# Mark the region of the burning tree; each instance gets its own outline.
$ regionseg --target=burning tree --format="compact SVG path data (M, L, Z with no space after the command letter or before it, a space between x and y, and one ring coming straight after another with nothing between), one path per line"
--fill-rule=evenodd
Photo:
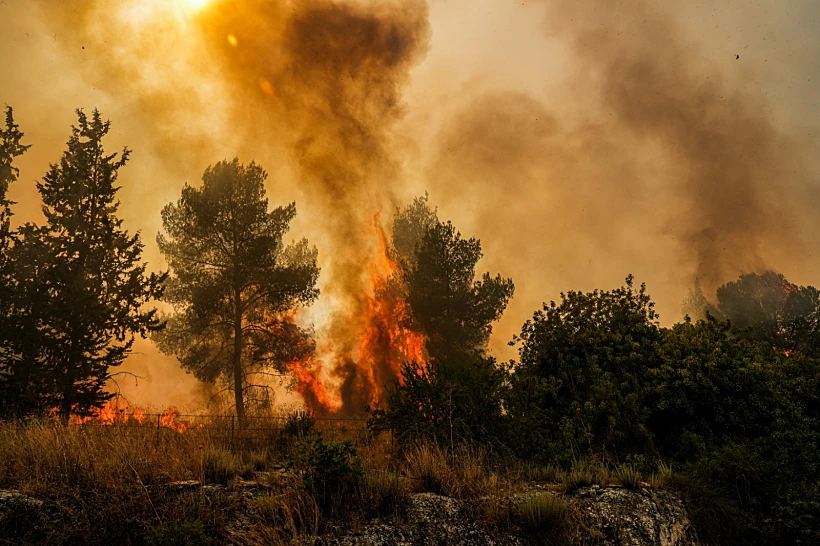
M90 119L78 109L78 126L73 127L67 150L58 164L53 164L37 186L43 201L44 225L27 224L21 228L10 256L14 264L16 303L13 315L20 337L10 376L29 377L30 385L20 395L34 394L41 408L56 408L65 421L73 413L84 415L101 406L114 395L105 391L110 368L119 366L130 352L136 335L145 335L161 327L155 309L146 309L146 304L161 295L165 275L146 274L146 264L140 261L143 245L138 234L128 234L117 215L118 170L128 162L129 150L124 149L121 155L105 153L102 141L111 127L95 109Z
M317 250L304 239L288 246L283 243L283 237L296 213L295 203L269 211L264 185L267 173L253 161L247 167L236 160L220 162L204 171L202 188L185 186L177 203L169 203L162 211L164 234L158 234L158 243L172 271L164 299L175 307L166 329L155 337L162 351L177 356L185 367L203 381L212 382L222 379L233 390L237 415L242 421L246 413L246 391L265 385L254 378L284 372L288 363L304 357L313 350L309 333L295 324L293 311L297 306L310 304L318 295Z
M488 441L498 436L501 418L501 390L505 374L487 354L487 346L493 323L502 315L514 290L512 279L486 274L476 280L475 266L482 255L480 241L474 238L464 239L451 223L440 221L424 196L398 212L394 220L391 254L399 267L392 281L393 290L402 294L407 308L405 324L425 340L428 359L424 366L412 361L405 362L395 387L387 396L387 408L374 410L370 425L375 428L388 428L398 431L400 439L411 440L422 438L448 441L452 445L455 439Z

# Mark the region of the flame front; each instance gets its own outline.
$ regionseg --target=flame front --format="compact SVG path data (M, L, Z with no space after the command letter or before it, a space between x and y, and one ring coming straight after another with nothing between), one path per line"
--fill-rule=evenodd
M354 344L356 354L332 354L324 359L309 358L291 363L289 368L294 377L294 388L310 410L322 414L342 412L348 414L361 413L366 406L375 407L384 405L389 387L397 381L401 382L401 369L404 363L414 363L422 373L428 360L425 348L425 336L412 328L411 311L406 300L406 289L400 275L399 266L390 256L388 244L377 213L372 221L379 245L379 253L374 257L370 270L370 288L361 298L365 302L358 341ZM328 370L325 362L331 362Z

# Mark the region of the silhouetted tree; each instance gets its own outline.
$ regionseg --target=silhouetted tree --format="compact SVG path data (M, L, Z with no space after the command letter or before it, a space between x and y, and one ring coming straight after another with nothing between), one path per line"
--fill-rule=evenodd
M684 299L681 305L682 315L690 317L693 321L704 320L709 315L718 318L722 316L719 310L707 299L702 290L699 281L696 279L693 286L689 291L687 295Z
M296 306L310 304L318 295L317 251L305 239L287 246L282 241L296 212L295 203L269 211L264 185L267 173L253 161L246 167L235 160L220 162L204 171L202 188L185 186L177 203L170 203L161 211L165 233L158 236L158 243L172 271L165 298L176 310L168 319L168 327L156 337L163 352L177 355L185 368L204 381L224 380L234 391L236 412L241 420L245 417L245 390L255 386L253 374L283 373L288 362L313 350L310 334L292 323L291 313Z
M128 234L117 215L118 170L126 164L130 152L125 148L121 155L106 153L102 144L111 126L95 109L90 120L82 110L77 110L78 125L73 127L67 150L58 164L53 164L37 187L42 198L46 225L25 224L19 231L20 239L13 252L18 303L15 313L23 337L21 357L15 366L21 372L27 372L41 407L57 408L65 420L72 413L84 414L113 397L103 389L111 376L110 369L120 365L130 352L136 335L144 336L161 327L154 309L146 309L146 304L161 295L165 274L146 274L146 264L140 261L143 247L139 234Z
M514 286L511 279L485 273L480 280L475 280L475 265L482 256L480 243L476 238L462 239L451 222L445 223L438 221L427 227L416 247L415 262L410 265L405 277L407 285L408 300L417 324L426 335L428 352L432 358L451 358L483 353L492 331L492 323L500 317L513 294Z
M6 107L5 128L0 128L0 415L20 412L21 407L28 404L21 404L21 393L26 391L26 381L14 372L18 371L15 363L19 358L19 336L15 326L14 313L16 294L13 278L13 263L9 257L14 238L10 223L13 214L11 208L14 203L8 199L7 192L10 184L16 181L20 171L13 165L13 161L27 150L29 146L20 143L24 135L14 121L12 107Z
M480 243L475 237L465 241L450 223L439 222L435 209L430 209L426 195L397 213L394 220L391 254L399 266L399 275L392 286L403 294L409 304L412 317L408 327L425 334L429 361L421 368L418 363L406 363L402 370L402 381L395 384L388 395L388 407L373 411L370 426L376 429L393 428L400 442L427 438L450 446L454 442L498 442L502 434L502 411L501 394L506 374L485 352L493 324L502 314L514 290L512 280L486 274L479 280L475 280L475 266L481 255Z
M403 272L409 272L417 261L416 253L419 245L427 231L439 222L436 209L429 207L429 197L426 193L423 197L418 197L409 205L402 209L397 208L392 227L392 244L390 250L391 256Z

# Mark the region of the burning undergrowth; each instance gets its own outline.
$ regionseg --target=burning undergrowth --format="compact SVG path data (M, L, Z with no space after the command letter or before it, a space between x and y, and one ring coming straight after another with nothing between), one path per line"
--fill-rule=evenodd
M287 368L294 374L294 390L300 394L309 409L320 414L333 413L354 414L362 412L366 406L374 407L384 405L387 388L401 378L400 369L405 362L412 362L422 370L428 359L425 346L425 336L412 326L412 314L408 303L399 265L391 252L385 233L381 228L378 213L373 220L373 229L378 239L380 252L378 260L370 266L370 288L361 296L365 304L360 335L355 353L332 353L324 357L310 356L292 361Z

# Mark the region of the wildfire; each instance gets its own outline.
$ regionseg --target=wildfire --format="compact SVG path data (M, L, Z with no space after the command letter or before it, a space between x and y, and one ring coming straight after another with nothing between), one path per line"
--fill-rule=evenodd
M289 367L295 378L295 389L302 397L307 407L315 412L330 413L341 411L359 413L367 405L372 407L385 403L386 389L397 380L401 381L401 367L406 362L415 363L422 374L427 362L424 336L410 328L411 318L404 287L398 274L399 266L390 256L385 235L380 225L378 212L374 217L373 227L379 243L379 254L375 256L371 268L369 290L361 297L364 302L359 341L355 344L356 354L334 354L328 357L332 376L340 382L332 390L325 372L325 361L310 357L292 362Z
M68 422L69 425L82 425L87 423L91 423L99 425L106 425L123 424L133 420L143 425L147 419L143 410L136 408L131 410L127 407L120 407L119 403L116 399L112 399L100 408L94 408L89 415L82 416L74 414L71 415ZM59 413L55 407L50 413L53 418L57 418Z
M139 408L121 407L116 400L110 400L100 408L93 409L90 415L82 416L74 414L69 419L68 424L72 426L87 425L99 425L104 426L130 424L136 424L143 425L148 423L148 418L144 410ZM194 428L192 423L184 419L180 419L181 415L177 407L171 406L159 415L155 423L160 426L174 430L181 433ZM58 411L55 407L50 413L53 418L58 418ZM197 428L201 430L205 427L205 423L201 423Z
M160 415L159 420L161 426L174 430L180 433L184 432L190 428L191 424L183 420L178 420L180 413L176 407L170 406L167 410Z

